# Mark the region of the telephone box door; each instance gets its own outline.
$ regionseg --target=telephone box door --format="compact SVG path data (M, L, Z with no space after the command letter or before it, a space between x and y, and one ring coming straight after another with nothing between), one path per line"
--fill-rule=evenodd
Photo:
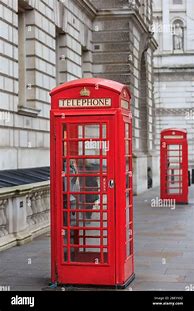
M60 117L56 126L56 180L57 184L56 193L57 233L57 260L58 282L64 284L115 284L115 222L114 217L115 213L114 208L114 132L113 117L109 116L88 116L70 117L65 116L65 118Z
M177 203L187 203L188 201L188 158L187 141L185 140L179 141L175 139L173 140L162 140L161 143L161 199L175 199Z

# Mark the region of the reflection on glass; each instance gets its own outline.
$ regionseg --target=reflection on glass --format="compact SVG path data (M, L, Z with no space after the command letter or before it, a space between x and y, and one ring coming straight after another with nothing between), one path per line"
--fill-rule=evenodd
M90 159L86 158L88 159L79 159L77 165L78 172L82 174L85 173L89 173L87 172L93 173L100 172L100 159Z
M93 125L85 125L85 138L100 138L100 125L96 124L97 125L91 124Z
M103 164L103 172L107 172L107 159L103 159L102 166Z
M98 192L100 189L100 177L96 176L81 176L80 175L79 180L81 191L82 192L90 191L91 192ZM92 202L96 201L98 198L97 196L96 199L93 201ZM88 197L89 199L89 196Z

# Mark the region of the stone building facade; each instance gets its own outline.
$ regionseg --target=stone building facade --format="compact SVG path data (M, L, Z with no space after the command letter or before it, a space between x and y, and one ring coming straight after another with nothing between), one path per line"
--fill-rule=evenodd
M133 130L133 170L134 192L137 194L147 189L147 183L148 167L152 172L152 181L154 186L158 185L158 158L155 153L154 138L155 127L154 123L154 119L153 82L153 53L157 45L150 32L150 27L152 23L152 1L131 1L93 0L92 3L97 7L98 12L93 24L93 75L116 80L129 86L132 94Z
M0 146L0 170L20 168L25 168L49 165L49 116L50 104L49 91L58 84L77 78L96 76L115 80L127 84L130 88L132 95L133 127L134 189L136 194L147 189L147 173L149 166L152 171L153 186L158 185L158 159L155 153L154 136L155 132L153 90L153 53L157 45L150 31L150 26L152 22L152 0L146 0L44 0L0 0L0 112L0 131L1 135Z
M153 29L155 33L155 37L159 45L154 56L154 68L155 90L156 116L156 146L159 153L159 143L160 133L162 129L172 127L187 128L189 144L189 168L194 169L194 147L193 143L194 137L194 68L193 60L194 56L194 21L193 17L194 11L194 2L190 0L170 0L166 1L158 0L154 0Z

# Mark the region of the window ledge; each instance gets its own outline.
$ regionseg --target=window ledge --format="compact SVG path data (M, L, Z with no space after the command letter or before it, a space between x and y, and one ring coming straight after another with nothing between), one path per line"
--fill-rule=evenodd
M28 116L35 117L39 114L41 110L33 108L31 108L23 106L18 106L18 114L24 115Z

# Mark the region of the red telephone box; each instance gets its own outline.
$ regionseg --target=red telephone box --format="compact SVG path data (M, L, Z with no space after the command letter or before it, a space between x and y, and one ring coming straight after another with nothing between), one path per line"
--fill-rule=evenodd
M91 78L93 79L81 79L66 83L52 90L50 94L52 98L51 119L51 241L52 263L52 281L61 284L104 285L125 287L134 277L133 232L133 202L132 179L132 121L130 109L130 94L127 87L119 83L110 80Z
M160 176L161 182L161 199L175 199L177 203L188 203L188 151L187 134L186 130L174 129L166 129L161 132L161 156L160 154L161 168Z

